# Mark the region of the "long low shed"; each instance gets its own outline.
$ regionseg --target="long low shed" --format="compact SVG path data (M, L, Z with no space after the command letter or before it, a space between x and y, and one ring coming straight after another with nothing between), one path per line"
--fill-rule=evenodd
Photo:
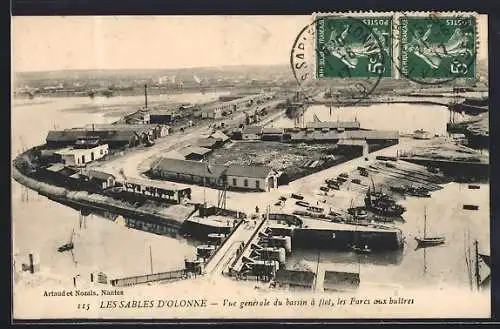
M172 184L165 182L161 182L145 181L132 179L128 179L122 183L123 187L125 191L137 194L142 194L142 195L155 197L163 199L173 200L180 203L183 198L191 199L191 188L181 188Z

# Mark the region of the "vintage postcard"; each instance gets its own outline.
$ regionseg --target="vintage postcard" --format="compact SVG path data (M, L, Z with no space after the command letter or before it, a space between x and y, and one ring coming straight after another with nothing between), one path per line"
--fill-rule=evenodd
M488 37L487 15L471 12L360 12L352 13L318 13L302 16L136 16L12 17L12 224L13 318L17 320L98 319L312 319L395 318L490 318L490 259Z

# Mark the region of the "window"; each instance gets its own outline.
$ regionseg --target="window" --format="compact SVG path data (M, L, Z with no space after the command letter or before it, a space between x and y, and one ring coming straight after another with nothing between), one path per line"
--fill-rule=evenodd
M259 189L260 189L260 181L258 180L256 180L256 188Z
M233 178L233 186L236 186L237 184L237 179L235 178Z
M248 179L245 179L244 182L244 186L247 187L248 187Z
M103 149L100 150L100 155L103 155Z

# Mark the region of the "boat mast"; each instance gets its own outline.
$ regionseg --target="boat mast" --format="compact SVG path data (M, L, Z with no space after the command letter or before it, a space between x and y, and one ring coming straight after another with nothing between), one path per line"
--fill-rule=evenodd
M426 208L424 208L424 227L423 236L425 240L426 236L426 228L427 224L426 226L427 221L426 214Z
M423 251L424 263L424 276L427 272L427 268L426 253L426 249L425 247Z
M319 262L320 264L320 251L321 253L320 249L318 249L317 262L315 277L314 287L314 291L317 288L318 282Z
M479 259L478 244L478 240L476 240L474 241L475 251L475 276L477 289L479 292L481 282L480 282L479 263Z

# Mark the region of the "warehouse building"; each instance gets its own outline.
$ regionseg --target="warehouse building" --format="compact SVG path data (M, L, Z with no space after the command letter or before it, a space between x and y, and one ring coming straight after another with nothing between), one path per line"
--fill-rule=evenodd
M83 128L90 131L132 131L141 136L147 135L154 139L167 136L170 132L170 128L168 125L152 124L88 124Z
M230 165L225 172L224 175L229 188L236 189L264 191L269 191L270 189L277 188L277 173L272 168L264 166L254 166L234 165Z
M177 117L176 113L174 111L170 110L152 110L150 113L150 123L155 124L170 124L174 122Z
M259 140L261 139L262 131L262 126L247 126L243 128L242 135L242 139L245 140Z
M163 158L150 169L150 175L155 178L159 178L167 180L192 184L211 186L218 186L225 185L230 189L256 191L268 191L273 188L277 188L277 180L278 174L272 168L263 166L254 166L232 165L227 166L214 165L196 161Z
M214 119L221 118L232 113L240 111L246 109L255 104L259 104L264 101L272 99L274 95L267 93L261 93L259 94L247 95L247 96L235 98L225 102L216 102L205 106L202 110L202 118L210 118Z
M86 164L104 157L108 154L109 150L108 144L102 144L98 138L78 138L75 142L73 146L61 149L54 152L55 155L59 157L63 165L70 166L85 166Z
M308 122L305 128L306 130L323 131L331 131L335 130L339 131L350 130L360 130L360 122L356 121L349 121L315 122Z
M206 184L206 186L218 186L222 184L223 174L226 168L224 166L210 165L204 162L185 160L163 158L155 164L151 169L150 173L153 177L167 180L200 185Z
M279 128L267 127L268 128L263 128L262 131L261 140L266 141L277 141L281 142L283 139L284 130L283 128Z
M210 139L214 139L220 144L224 144L230 140L229 136L228 136L221 131L219 130L217 130L213 132L207 137Z
M183 157L183 159L187 160L196 161L200 161L204 160L206 156L212 152L212 149L196 146L189 146L191 147L186 147L178 151Z
M334 130L325 132L321 131L313 131L311 132L302 130L298 132L287 132L290 136L290 142L295 143L338 143L341 139L354 140L365 140L369 144L395 144L399 142L399 133L396 131L361 130L354 130L339 132Z
M369 146L366 140L350 139L340 139L338 143L337 144L337 151L342 154L348 154L358 156L364 156L368 155L369 151Z
M142 143L162 137L167 136L170 131L170 127L163 125L154 125L144 124L130 125L124 124L120 125L110 124L93 124L80 128L74 128L57 131L49 131L46 140L47 148L60 148L72 146L78 139L87 138L95 138L108 145L110 149L136 146Z
M116 179L114 175L99 171L95 170L83 170L80 172L75 174L82 183L88 186L96 189L102 191L115 186L116 182Z
M222 142L216 139L212 138L201 138L196 141L196 145L203 148L214 149L219 147L222 146Z
M129 178L122 183L124 192L127 193L144 196L148 198L154 198L162 200L168 201L179 204L185 199L191 199L191 188L180 188L168 183L162 182L155 182L131 179Z

